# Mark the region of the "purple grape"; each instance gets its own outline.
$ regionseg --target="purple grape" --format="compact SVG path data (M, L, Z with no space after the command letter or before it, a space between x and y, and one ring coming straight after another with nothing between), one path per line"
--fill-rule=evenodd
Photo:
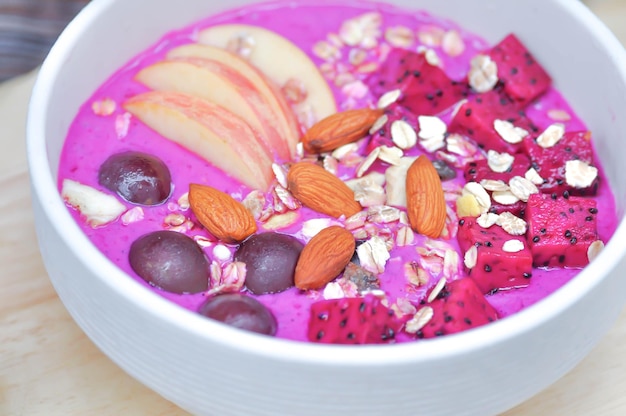
M202 250L194 240L187 236L177 232L164 230L154 232L144 235L132 243L129 253L129 259L132 269L142 278L150 284L166 291L180 294L189 293L196 293L208 290L209 278L209 269L208 262Z
M277 322L272 312L257 300L251 297L238 293L217 295L211 298L202 305L199 310L200 314L209 318L214 319L237 328L271 336L275 335L277 326Z
M234 255L234 260L246 263L246 276L245 285L248 290L255 294L277 293L294 286L294 276L296 264L304 245L294 237L284 234L268 232L254 235L243 242Z
M168 167L159 159L151 155L134 151L127 151L110 156L100 167L98 178L100 185L116 193L122 198L131 203L142 205L159 205L166 201L171 192L171 177Z

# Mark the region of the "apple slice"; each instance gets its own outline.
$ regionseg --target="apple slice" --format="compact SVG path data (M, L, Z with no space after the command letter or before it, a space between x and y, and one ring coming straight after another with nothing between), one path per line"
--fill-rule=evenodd
M267 190L273 178L272 165L272 158L255 130L239 117L216 104L200 98L181 93L168 91L149 91L130 98L123 103L124 108L148 126L163 136L195 153L226 173L253 189Z
M175 91L199 97L215 103L221 106L245 120L252 127L261 133L270 152L275 151L278 157L286 161L292 156L287 142L278 131L279 127L264 98L251 82L231 68L216 61L202 58L174 58L173 60L161 61L144 68L136 75L135 79L153 90L166 91Z
M282 133L282 137L287 141L292 156L295 155L295 149L300 137L300 128L293 112L286 100L278 88L260 71L245 60L238 56L221 48L208 45L202 45L195 43L175 47L167 53L167 59L186 58L199 58L210 59L221 63L231 68L236 71L251 82L264 97L268 105L268 109L272 114Z
M233 44L250 41L254 45L247 57L250 63L258 68L281 87L285 86L290 81L295 80L303 84L306 94L305 101L301 104L302 108L308 107L312 110L314 119L319 120L337 112L336 105L333 92L313 61L297 46L285 37L267 29L257 26L241 24L224 24L210 27L199 32L197 42L226 48Z

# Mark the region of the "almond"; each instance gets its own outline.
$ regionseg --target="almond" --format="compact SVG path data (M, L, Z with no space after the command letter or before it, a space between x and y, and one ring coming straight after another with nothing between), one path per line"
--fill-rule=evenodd
M342 181L337 177L320 166L312 163L304 162L298 162L291 166L287 176L288 188L292 195L296 198L304 205L311 209L337 218L343 215L347 218L355 214L361 210L361 205L355 200L353 191Z
M447 214L444 193L440 178L436 170L429 159L425 156L421 155L412 163L408 170L406 180L407 210L410 225L413 230L426 236L434 238L438 238L441 234L444 228Z
M296 287L303 290L314 289L320 289L339 275L350 261L355 252L355 240L351 232L340 226L331 226L324 229L317 234L306 244L301 253L296 266L294 279Z
M368 134L371 127L382 114L385 111L381 109L372 109L366 108L364 109L349 110L331 115L314 124L306 133L302 139L304 150L310 153L319 153L332 151L343 145L354 142L364 137Z
M250 211L247 210L243 204L237 201L229 195L212 187L198 184L190 184L189 195L188 195L190 207L200 223L214 236L221 241L228 243L239 243L257 231L257 226L254 218Z

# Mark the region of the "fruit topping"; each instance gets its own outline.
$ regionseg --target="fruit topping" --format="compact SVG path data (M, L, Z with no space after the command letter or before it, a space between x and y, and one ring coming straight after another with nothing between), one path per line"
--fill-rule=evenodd
M169 91L150 91L132 97L125 101L124 108L149 127L168 139L183 146L249 187L266 191L273 178L272 166L273 161L272 156L258 133L243 119L215 103L190 95Z
M282 137L289 148L292 156L295 152L295 148L300 136L300 132L296 118L283 95L267 76L245 59L233 52L215 46L193 43L172 48L167 54L167 59L209 59L228 67L245 79L262 95L268 107L264 109L272 115L270 122L275 123Z
M542 135L535 141L530 138L524 139L524 145L536 172L544 180L538 187L542 193L555 194L559 196L578 195L594 195L597 191L599 184L598 170L593 165L594 154L591 142L591 133L587 131L580 131L576 132L563 132L556 138L541 140Z
M516 215L521 215L524 209L527 196L522 199L520 192L529 186L528 192L537 192L536 186L525 178L531 163L528 157L521 153L511 155L504 153L500 154L494 151L488 151L488 158L469 162L464 168L464 176L467 181L479 183L489 194L492 200L489 212L497 213L510 212ZM500 170L498 162L502 160L503 156L508 156L510 160Z
M532 253L534 265L538 267L582 267L589 263L588 255L589 247L598 240L597 227L596 228L598 211L595 200L581 197L572 196L568 198L560 197L553 198L550 194L536 194L529 197L526 210L526 217L528 224L528 244Z
M277 329L277 324L276 319L270 310L257 300L249 296L237 293L232 293L218 295L210 298L200 307L198 312L202 315L224 323L233 327L266 335L274 336Z
M302 251L295 270L295 281L296 287L303 290L324 288L322 287L337 277L344 269L350 261L355 252L356 242L351 232L340 226L331 226L322 230L317 234L307 243Z
M194 240L178 232L165 230L152 232L139 238L132 243L129 252L129 261L132 268L140 277L150 284L169 292L181 294L202 292L208 290L209 276L209 269L208 262L202 250Z
M221 241L228 243L237 243L242 241L257 231L257 226L253 215L247 210L243 204L227 194L212 187L198 184L190 184L189 189L189 199L190 207L200 223L215 237Z
M441 68L430 63L427 58L426 53L419 53L397 48L390 51L379 72L372 75L366 81L375 97L381 96L389 91L400 89L402 94L397 102L415 114L424 115L435 115L450 107L467 96L469 88L466 83L451 80Z
M125 200L132 203L142 205L158 205L164 203L171 193L171 176L168 167L159 159L151 155L134 151L128 151L110 156L100 167L98 174L99 184L116 193Z
M236 251L233 259L246 264L246 273L245 286L251 293L258 294L277 293L294 286L294 277L295 269L303 247L302 243L293 236L274 232L267 232L254 235L244 241Z
M93 228L105 225L117 219L120 215L126 211L126 207L116 198L111 195L101 192L91 187L69 179L64 179L62 186L61 195L64 201L71 206L79 211L86 220L89 225Z
M417 116L412 113L400 105L395 102L384 108L384 114L376 120L369 131L370 135L366 151L370 152L380 146L391 146L395 145L402 149L407 149L413 147L417 142Z
M245 58L269 78L280 88L287 86L291 81L296 80L301 83L306 94L306 98L295 106L296 113L303 112L309 113L314 120L320 120L337 112L334 96L332 91L315 64L303 50L288 39L273 31L258 26L242 24L224 24L213 26L199 32L197 38L199 43L217 46L239 54ZM243 48L237 46L242 44L251 45ZM265 51L274 51L269 54Z
M470 217L464 217L459 220L458 240L460 248L464 254L464 264L468 274L476 283L481 292L485 294L495 290L518 288L528 286L532 275L532 255L524 237L510 234L497 223L501 218L495 218L496 224L482 223L483 218L478 219Z
M457 333L492 322L498 319L498 313L488 302L472 278L462 278L461 279L435 286L429 294L428 299L418 310L417 312L431 317L415 334L419 338L429 338ZM424 308L429 312L424 314Z
M209 59L198 57L181 57L157 62L143 69L136 75L135 79L155 91L174 91L196 96L216 104L238 116L259 132L265 146L284 160L288 160L291 156L290 148L286 138L282 136L276 118L272 112L263 94L245 77L239 72L231 67L213 59Z
M340 344L377 344L393 342L397 333L402 329L403 322L395 316L394 312L382 304L380 299L371 294L364 297L354 298L346 298L318 301L311 305L310 315L308 327L308 339L313 342Z
M551 78L540 64L536 61L534 57L514 34L509 34L489 51L489 55L497 67L498 78L503 84L504 93L517 103L519 107L527 105L546 91L551 86Z
M513 125L514 131L523 131L534 135L538 129L524 114L516 108L516 103L502 94L499 90L493 90L488 92L471 97L458 108L448 128L448 132L461 134L475 141L478 146L486 150L490 149L511 154L517 153L521 147L519 137L521 133L513 141L508 133L501 135L502 131L499 121L503 120Z
M491 165L488 158L469 162L466 166L463 173L464 177L467 182L477 182L479 183L484 180L499 180L508 183L511 178L515 176L524 176L530 167L531 165L529 158L525 155L519 152L518 154L510 155L512 158L511 163L504 169L499 171L493 169L493 162Z

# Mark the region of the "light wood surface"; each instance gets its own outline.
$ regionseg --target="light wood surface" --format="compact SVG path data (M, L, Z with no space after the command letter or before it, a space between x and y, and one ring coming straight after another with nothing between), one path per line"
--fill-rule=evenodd
M57 297L48 279L39 254L33 224L25 153L24 124L28 99L36 73L31 73L0 85L0 193L0 339L0 415L183 415L187 414L129 377L98 350L74 323ZM626 415L626 312L594 351L575 369L552 386L527 402L508 412L505 416L538 415L567 415L571 416L594 415ZM626 27L622 23L626 17L626 0L594 0L587 3L614 31L622 41L626 41Z

